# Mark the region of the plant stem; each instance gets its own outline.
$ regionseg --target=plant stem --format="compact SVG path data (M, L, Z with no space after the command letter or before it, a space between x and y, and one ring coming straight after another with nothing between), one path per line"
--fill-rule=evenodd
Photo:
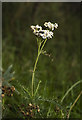
M44 48L45 44L47 40L48 39L46 39L43 44L40 50L40 46L38 46L38 53L34 66L32 77L32 98L34 94L34 80L35 72L38 61L38 60L43 48ZM40 43L40 45L41 45L41 44Z
M34 89L34 77L36 68L36 64L37 65L40 54L41 53L38 53L35 63L32 76L32 95L33 97Z
M41 52L43 48L47 40L48 39L46 39L43 44L41 48Z

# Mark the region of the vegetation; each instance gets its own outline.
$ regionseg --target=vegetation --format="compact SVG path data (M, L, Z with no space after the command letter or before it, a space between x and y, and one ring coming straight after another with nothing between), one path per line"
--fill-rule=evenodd
M82 111L80 108L80 97L82 93L80 86L82 84L82 80L80 80L80 3L41 3L35 2L37 3L3 3L3 41L3 51L2 57L3 71L2 82L3 80L2 92L3 118L81 118ZM58 23L58 29L54 31L54 35L52 39L47 39L43 40L37 39L32 33L30 26L36 24L40 25L45 29L43 25L45 21L50 21L53 23ZM35 62L35 68L34 63L35 60L39 63ZM41 56L39 56L36 58L37 54ZM38 49L36 48L38 44ZM38 54L40 53L43 55ZM38 58L39 57L39 61Z

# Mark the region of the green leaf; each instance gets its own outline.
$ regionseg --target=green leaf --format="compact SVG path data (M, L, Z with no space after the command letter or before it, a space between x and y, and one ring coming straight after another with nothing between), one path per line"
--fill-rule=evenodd
M34 96L37 94L41 81L42 80L40 80L35 91Z
M29 91L28 92L28 88L27 90L23 85L22 88L23 88L25 92L27 92L30 97L31 97L31 95Z

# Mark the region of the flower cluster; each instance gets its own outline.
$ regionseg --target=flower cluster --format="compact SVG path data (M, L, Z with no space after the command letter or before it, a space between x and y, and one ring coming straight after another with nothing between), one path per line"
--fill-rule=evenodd
M43 30L42 29L42 27L38 25L34 26L32 24L31 29L32 29L34 34L38 36L39 35L39 31Z
M44 39L48 38L49 39L53 37L53 32L48 30L40 30L39 32L39 36L43 38Z
M56 27L56 30L58 28L58 24L56 23L54 24L50 22L46 22L45 21L44 26L47 27L53 31Z
M45 27L49 28L50 30L43 30L42 27L38 25L34 26L32 25L31 28L33 30L33 32L36 36L41 37L42 39L49 39L53 37L53 32L52 32L55 28L58 28L58 24L56 23L54 24L50 22L46 22L44 24ZM50 31L51 30L51 31Z

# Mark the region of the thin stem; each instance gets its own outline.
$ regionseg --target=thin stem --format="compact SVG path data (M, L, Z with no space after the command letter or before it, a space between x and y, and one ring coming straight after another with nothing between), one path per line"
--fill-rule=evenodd
M37 65L40 54L41 53L38 53L35 63L32 76L32 95L33 97L34 87L34 77L36 68L36 64Z
M45 44L47 40L48 39L46 39L43 44L40 50L41 43L38 47L38 53L35 63L32 76L32 97L34 94L34 80L35 72L38 61L38 60L43 48L44 48Z
M48 39L46 39L43 44L41 48L41 52L43 48L44 47L47 40Z

